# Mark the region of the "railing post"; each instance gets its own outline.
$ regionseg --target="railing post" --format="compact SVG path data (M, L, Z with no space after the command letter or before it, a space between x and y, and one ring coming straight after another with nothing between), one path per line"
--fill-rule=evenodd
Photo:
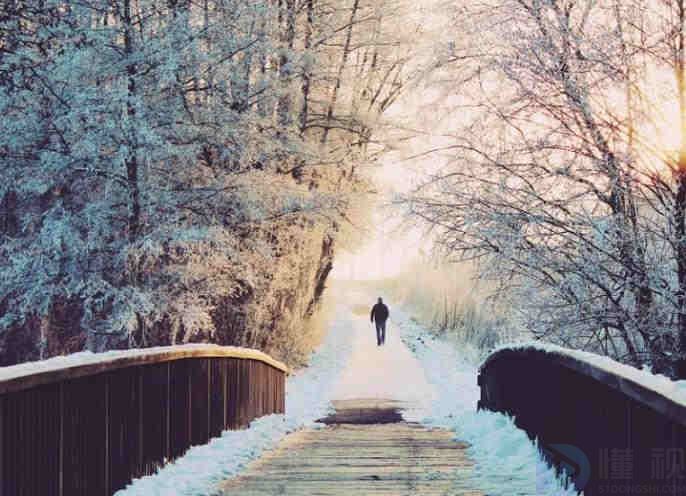
M171 459L171 393L171 362L167 362L166 367L167 376L166 385L167 390L166 399L166 409L165 418L166 422L165 435L166 440L165 443L165 455L167 459Z
M64 392L64 382L61 382L59 386L59 446L58 456L59 460L59 495L64 496L64 475L65 447L65 427L64 429L65 417Z
M209 359L205 359L207 363L207 396L206 400L207 408L207 436L209 440L211 438L212 422L211 424L212 407L211 394L212 388L212 384L211 380L212 376L212 361Z
M226 430L228 427L228 368L229 360L222 360L222 384L223 422L223 426L222 430Z
M137 475L140 476L144 473L144 416L143 384L143 366L136 367L137 371L138 393L138 422L139 426L138 431L138 452Z
M0 395L0 496L5 496L4 459L5 444L4 439L4 422L5 398Z
M187 369L187 381L188 385L186 399L187 423L189 445L192 445L193 433L193 426L192 403L193 391L192 370L192 366L189 362L189 366Z
M105 448L104 452L105 460L104 459L105 467L104 466L105 473L105 487L107 492L111 494L110 471L110 431L109 427L110 421L110 409L109 392L111 376L106 376L104 383L104 394L105 414L104 425L103 425L105 432Z

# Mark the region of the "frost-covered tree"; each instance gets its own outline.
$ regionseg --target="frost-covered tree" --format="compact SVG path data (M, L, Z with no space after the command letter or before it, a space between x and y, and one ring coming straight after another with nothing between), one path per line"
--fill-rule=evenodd
M294 361L303 350L295 346L299 323L314 311L330 270L333 251L353 198L364 189L354 165L365 159L364 146L381 105L372 112L358 111L370 92L354 85L359 80L369 80L378 98L387 99L399 91L402 74L379 81L373 73L398 59L402 51L369 33L379 31L384 2L352 1L140 0L32 1L13 0L0 6L0 235L0 363L8 363L86 348L93 350L198 341L246 345L267 349ZM361 51L374 51L375 65L350 62Z
M413 217L435 228L438 241L453 253L483 259L482 276L496 281L522 323L535 337L604 353L638 366L645 364L680 375L678 364L684 354L686 334L682 330L684 301L682 279L684 223L679 153L669 147L674 125L682 148L684 114L664 115L683 101L683 1L664 1L657 5L640 1L497 0L476 6L461 2L454 4L455 39L445 44L437 63L441 89L447 80L454 84L454 92L443 92L451 142L442 149L451 155L450 162L406 200Z

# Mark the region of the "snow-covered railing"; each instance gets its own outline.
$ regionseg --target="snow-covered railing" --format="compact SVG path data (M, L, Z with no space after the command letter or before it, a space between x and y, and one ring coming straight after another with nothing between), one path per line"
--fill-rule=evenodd
M480 368L479 381L482 393L478 408L506 413L514 417L516 424L538 440L540 448L551 462L565 469L586 496L601 494L654 494L667 495L686 494L686 398L682 384L616 362L606 357L547 345L532 344L504 347L490 355Z
M285 408L285 377L289 370L285 365L256 350L210 345L185 345L179 346L110 352L98 354L84 353L0 369L0 496L20 495L31 496L109 496L135 478L153 473L164 464L182 455L189 447L206 443L226 430L246 427L254 418L273 413L283 413Z

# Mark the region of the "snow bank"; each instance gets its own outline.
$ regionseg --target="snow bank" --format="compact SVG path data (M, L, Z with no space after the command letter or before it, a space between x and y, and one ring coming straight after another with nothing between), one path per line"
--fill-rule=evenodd
M531 495L570 496L578 494L573 488L565 488L563 483L540 455L537 445L531 442L526 433L515 426L512 419L499 413L475 410L480 393L477 383L477 367L468 363L451 343L433 337L405 314L395 310L394 321L401 330L403 339L423 366L426 377L438 392L433 403L430 415L422 421L427 425L450 429L455 432L456 438L470 443L469 454L476 464L474 472L468 475L473 478L473 485L486 494L494 496Z
M249 429L238 431L225 431L221 437L211 440L208 444L191 448L183 457L164 467L157 474L136 480L125 489L117 492L115 496L205 496L219 494L218 484L227 479L236 476L248 463L257 458L266 450L273 448L288 433L307 427L317 426L316 421L330 413L331 391L348 359L351 349L350 320L340 319L333 323L323 344L311 359L309 367L289 376L287 380L286 415L272 415L253 421ZM336 316L348 315L347 309L337 308Z
M590 365L605 372L615 375L633 382L649 390L653 391L670 399L680 405L686 407L686 380L675 381L666 376L659 374L654 374L644 368L643 370L615 361L609 357L578 350L569 349L549 343L537 342L523 342L519 343L504 344L496 348L491 356L499 351L508 350L520 351L533 350L570 358ZM480 368L488 363L490 356L481 364Z

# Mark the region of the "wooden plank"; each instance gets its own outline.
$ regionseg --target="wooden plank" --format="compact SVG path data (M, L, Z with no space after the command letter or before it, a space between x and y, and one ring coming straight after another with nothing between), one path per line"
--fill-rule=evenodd
M63 470L64 494L71 496L105 496L110 493L105 485L106 481L105 475L108 458L106 450L108 433L104 420L106 416L107 402L105 398L107 377L99 375L98 379L84 378L64 383L62 392L64 404L62 431L64 438L64 453ZM53 473L46 469L43 473ZM28 494L39 494L32 492Z
M308 429L288 435L279 446L249 465L240 476L223 483L219 489L224 496L309 495L383 495L392 496L457 495L483 496L481 492L472 486L473 463L467 455L468 444L453 439L453 433L443 429L433 429L417 424L402 421L393 423L369 423L364 421L380 416L368 413L376 408L382 411L399 405L394 402L380 402L376 400L356 400L349 402L335 402L337 413L329 417L330 425L323 429ZM359 412L360 418L355 418L355 412Z
M123 488L133 478L141 475L140 450L141 435L140 412L141 395L140 390L140 370L132 369L124 372L109 375L108 399L109 415L108 433L109 439L108 445L109 481L109 489L111 493Z
M6 496L5 487L3 473L4 475L4 453L5 449L4 432L4 421L3 423L5 406L5 399L0 396L0 496Z

